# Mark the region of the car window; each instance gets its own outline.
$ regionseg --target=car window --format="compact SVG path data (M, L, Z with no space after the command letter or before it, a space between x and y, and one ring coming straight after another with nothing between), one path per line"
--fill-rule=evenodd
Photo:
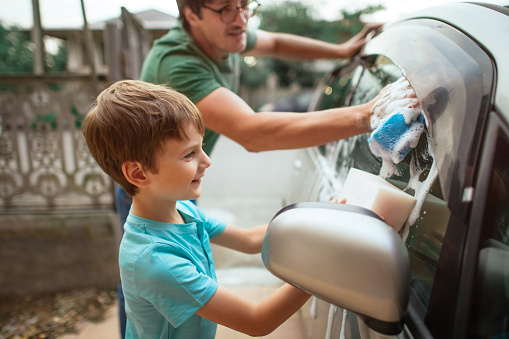
M442 243L450 213L441 194L439 179L437 179L433 185L421 208L420 214L415 223L404 228L400 231L408 247L412 274L411 283L421 301L427 306ZM395 81L404 75L399 68L386 57L378 56L367 63L353 96L351 104L356 105L369 101L386 85ZM421 177L417 179L424 183L433 163L433 159L428 152L428 145L426 133L423 133L419 143L404 160L396 165L397 173L387 178L387 180L412 195L416 194L408 185L412 177L416 175L412 171L412 162L419 163L417 167L421 169ZM369 149L367 141L358 139L354 141L357 144L352 153L355 159L353 163L354 167L377 174L379 173L380 160L373 161L374 156Z
M316 108L323 109L361 104L370 100L387 84L395 81L405 75L414 87L431 126L427 133L423 133L416 148L397 166L397 174L387 177L388 181L411 194L415 193L411 187L423 187L422 183L430 184L430 189L425 197L421 197L422 205L413 212L410 224L405 225L400 233L408 248L410 256L412 288L424 306L428 305L445 234L449 222L451 207L455 210L462 208L461 199L464 184L470 180L467 169L473 166L477 152L477 140L483 125L482 115L489 109L489 94L493 85L493 66L488 55L476 44L450 26L424 19L407 22L383 33L387 39L369 43L373 50L386 51L385 56L378 54L369 54L350 66L344 66L328 79ZM339 183L344 182L350 168L354 167L375 174L380 174L381 160L371 153L367 140L369 133L325 145L319 148L318 163L334 176L327 174ZM424 38L417 40L407 39L411 32ZM405 45L405 49L390 47L400 44ZM341 188L340 184L332 188L338 192ZM397 59L397 63L390 61L392 56ZM391 46L385 44L388 38L391 42ZM481 121L477 125L471 121Z
M501 133L496 141L494 156L485 204L485 208L480 243L480 249L478 257L473 297L473 302L471 307L470 336L478 338L509 338L509 139L507 134Z
M403 228L402 235L409 249L412 277L412 286L425 306L428 302L443 239L450 214L442 195L438 178L434 183L422 206L419 217L411 227ZM330 78L324 89L318 108L323 109L341 106L358 105L367 102L375 97L384 86L397 80L403 76L402 70L389 59L383 56L369 56L364 58L362 63L348 72L337 73L335 78ZM335 171L338 182L344 182L350 168L352 167L378 175L382 164L381 159L373 155L369 148L368 141L369 133L324 145L320 152L324 163ZM424 132L418 145L405 160L397 165L397 173L386 179L402 189L406 188L411 178L411 161L423 170L419 181L424 181L433 163L433 159L429 154L426 134ZM416 193L411 189L406 190L410 195Z
M357 83L359 78L364 68L356 63L353 64L341 65L336 69L324 83L321 88L321 95L317 104L313 109L320 110L331 108L348 106L349 93L352 93L353 85ZM327 153L326 149L336 143L331 143L331 144L319 146L318 149L323 156Z
M442 179L444 199L456 210L462 208L461 199L464 184L470 180L467 169L472 166L477 150L469 147L478 136L483 127L483 123L477 123L482 115L488 112L490 95L494 78L494 66L488 54L477 44L458 30L441 22L425 19L418 19L401 23L385 31L383 40L374 39L367 47L367 54L372 49L394 59L401 67L419 96L421 103L433 126L429 132L432 136L431 145L434 151L438 170ZM420 39L408 39L412 36ZM405 46L397 49L393 46Z

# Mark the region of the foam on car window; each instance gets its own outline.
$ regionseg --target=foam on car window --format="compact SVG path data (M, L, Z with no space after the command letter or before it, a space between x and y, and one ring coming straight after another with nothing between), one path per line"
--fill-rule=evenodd
M410 85L403 76L386 90L379 100L374 104L374 110L376 113L372 119L372 127L377 128L385 123L388 117L405 112L411 113L412 118L417 115L423 118L426 132L428 131L429 121L420 108L408 108L410 92L413 91ZM407 187L402 190L413 195L416 199L416 203L407 220L406 225L401 232L404 241L406 241L409 233L409 227L415 223L420 215L421 209L432 185L438 176L438 172L432 149L428 142L427 147L428 155L431 155L433 162L426 177L422 182L420 179L428 168L419 166L419 163L416 158L416 152L410 153L411 158L410 165L410 177ZM375 145L370 137L370 151L376 156L381 156L383 161L379 176L385 179L399 173L396 164L404 159L391 153L400 151L397 147L387 147L383 149L388 155L380 154L380 147L371 147ZM400 142L399 139L403 138L414 140L410 143L412 148L416 147L424 128L416 129L405 129L401 135L389 135L389 137ZM407 125L414 120L405 118L402 123ZM387 129L387 133L394 133L393 129Z

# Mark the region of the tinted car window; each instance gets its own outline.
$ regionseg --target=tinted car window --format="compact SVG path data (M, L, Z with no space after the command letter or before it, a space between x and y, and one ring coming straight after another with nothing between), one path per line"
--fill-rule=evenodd
M358 67L337 73L338 77L330 79L318 104L319 109L360 104L369 101L387 84L403 76L402 68L416 90L431 127L422 137L418 145L404 161L397 165L397 174L386 179L411 194L415 193L408 185L411 180L422 186L433 167L434 159L439 173L420 209L415 212L413 225L403 228L402 235L409 249L413 276L412 285L424 306L428 304L435 273L450 214L450 204L460 204L463 184L469 180L466 166L472 166L476 150L471 148L471 140L479 135L482 125L472 124L472 121L478 121L480 115L487 111L489 98L487 93L491 90L493 78L493 67L489 58L477 45L457 31L445 25L425 20L414 20L386 33L393 44L404 43L408 45L408 55L398 49L398 66L382 55L372 55L364 58ZM370 135L366 134L326 145L320 149L327 162L333 168L340 183L346 178L349 168L353 167L376 174L380 173L381 161L370 153L367 140ZM426 36L425 40L414 41L408 38L411 31L417 36ZM410 175L417 167L420 176ZM346 76L343 80L339 75Z
M410 254L413 287L424 304L428 302L443 238L449 217L449 212L442 196L438 179L423 205L421 214L413 227L404 229L406 239ZM403 76L402 70L390 60L383 56L368 56L352 66L340 68L328 79L322 90L322 95L317 104L317 109L324 109L341 106L358 105L369 101L375 97L382 88ZM364 134L322 146L318 156L322 169L329 168L335 173L335 181L343 183L351 167L379 175L382 163L381 159L371 154L367 140L370 134ZM397 165L397 173L389 177L389 181L402 189L406 188L411 176L411 162L418 163L419 168L424 169L420 180L424 181L434 159L428 154L427 137L423 134L422 139L417 146L406 159ZM313 195L323 200L329 199L334 192L329 186L320 185L322 189L328 191L329 196L321 195ZM415 194L411 189L407 189L408 193ZM341 190L341 187L336 187L336 192Z
M429 132L432 137L430 140L442 181L443 196L448 203L456 204L460 208L463 183L470 181L468 167L472 166L476 150L469 147L479 135L483 128L482 124L471 123L479 121L480 114L487 114L489 103L489 94L492 90L494 70L492 62L488 55L475 43L456 29L442 23L424 19L420 19L402 23L384 33L386 39L382 41L375 40L368 46L379 52L384 50L387 57L396 59L414 88L433 127ZM383 45L384 41L391 41L391 46ZM420 39L408 39L417 35ZM397 48L393 46L405 46L405 48ZM446 185L452 182L457 184Z
M321 95L317 104L316 102L315 108L319 110L336 107L341 107L348 106L354 84L356 84L363 70L363 67L359 66L357 62L350 64L346 64L337 68L324 82L324 84L321 88ZM317 147L322 154L326 154L326 148L331 146L331 144Z
M410 254L412 278L412 284L422 302L427 304L442 243L443 238L449 217L449 212L443 199L441 193L439 181L437 180L424 203L419 217L411 228L404 228L402 232L408 246ZM385 56L371 56L364 59L363 64L356 69L352 76L350 94L342 97L346 105L357 105L367 102L375 97L382 88L403 76L401 70ZM325 157L335 159L334 168L341 182L346 176L350 167L376 174L380 174L381 160L371 153L367 140L369 133L330 144L325 147ZM417 163L422 172L422 177L418 179L423 182L433 163L433 159L429 154L426 134L424 133L418 145L405 160L397 165L397 173L386 179L392 183L411 194L415 194L407 185L411 177L412 162ZM322 104L330 104L329 100L323 100ZM337 80L331 83L333 84L342 82Z

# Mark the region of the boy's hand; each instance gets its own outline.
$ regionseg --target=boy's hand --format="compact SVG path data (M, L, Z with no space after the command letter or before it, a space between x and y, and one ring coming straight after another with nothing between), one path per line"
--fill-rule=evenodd
M330 203L333 203L346 204L347 199L345 198L343 198L340 202L338 197L337 197L330 199ZM380 215L378 216L385 222L386 222L386 218L384 216Z
M257 254L261 252L264 238L268 225L263 225L249 229L245 229L232 224L227 224L223 232L217 236L211 239L211 243L245 253L250 254Z

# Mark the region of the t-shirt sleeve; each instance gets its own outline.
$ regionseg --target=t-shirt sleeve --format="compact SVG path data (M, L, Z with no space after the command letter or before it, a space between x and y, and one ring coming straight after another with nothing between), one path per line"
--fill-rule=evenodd
M196 103L218 88L223 87L213 75L214 71L210 66L200 60L199 58L188 55L171 55L165 57L161 63L161 69L158 76L160 77L160 84L163 84L185 95L194 103Z
M223 232L226 226L226 223L214 217L207 214L200 208L196 205L190 201L180 201L181 205L185 211L187 213L202 221L204 225L204 227L210 238L217 236Z
M189 260L176 254L179 250L166 244L159 244L155 243L152 251L148 250L141 254L137 261L139 265L144 265L144 270L137 272L143 272L143 276L134 277L138 284L145 284L150 283L151 286L147 286L139 293L142 293L141 297L147 300L169 321L172 326L177 327L181 325L200 309L210 299L217 289L218 284L215 280L197 270L196 266Z

